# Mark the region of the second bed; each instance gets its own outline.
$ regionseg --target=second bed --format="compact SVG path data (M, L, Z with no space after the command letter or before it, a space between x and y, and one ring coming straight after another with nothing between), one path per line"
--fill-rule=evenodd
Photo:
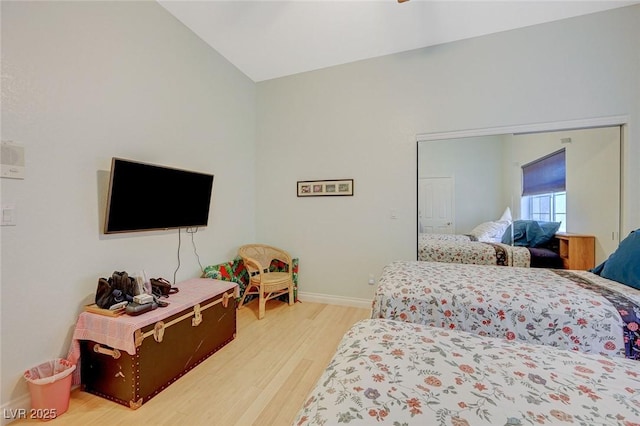
M531 247L515 246L498 242L480 241L474 240L472 236L457 234L453 235L447 234L420 234L418 241L418 260L439 262L505 266L528 267L562 268L562 260L557 252L545 247Z
M640 359L640 335L638 329L640 313L640 291L589 272L490 266L412 261L397 261L384 267L372 304L372 318L383 318L471 332L476 334L547 345L584 352Z

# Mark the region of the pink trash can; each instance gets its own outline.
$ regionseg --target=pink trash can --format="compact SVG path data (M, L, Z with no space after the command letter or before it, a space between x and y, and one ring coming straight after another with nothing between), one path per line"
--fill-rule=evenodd
M76 366L65 359L56 359L41 364L24 372L24 376L28 383L31 399L31 404L30 417L42 420L50 420L55 418L67 411L69 403L72 380L72 372L75 370Z

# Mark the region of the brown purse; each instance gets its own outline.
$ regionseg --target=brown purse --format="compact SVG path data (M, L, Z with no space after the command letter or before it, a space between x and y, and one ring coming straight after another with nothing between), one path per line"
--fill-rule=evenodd
M152 288L152 293L157 297L169 297L169 295L179 292L179 289L176 287L172 287L170 282L163 278L151 278L150 280Z

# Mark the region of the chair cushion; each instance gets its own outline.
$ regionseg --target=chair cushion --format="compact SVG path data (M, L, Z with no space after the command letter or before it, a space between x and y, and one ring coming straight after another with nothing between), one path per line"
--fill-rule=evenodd
M286 289L291 285L292 287L293 283L291 278L291 274L287 272L269 272L262 274L262 282L263 290L268 292L273 291L279 290ZM251 277L252 283L256 285L260 285L260 275L256 275Z

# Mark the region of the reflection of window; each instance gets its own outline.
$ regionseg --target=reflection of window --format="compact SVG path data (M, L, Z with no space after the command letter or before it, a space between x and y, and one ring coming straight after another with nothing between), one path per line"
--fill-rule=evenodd
M549 221L562 222L560 230L566 231L566 160L565 149L557 151L522 166L523 185L522 202L522 218L543 221Z
M559 231L563 232L566 231L566 192L557 192L523 197L523 201L526 203L528 208L523 209L523 211L528 213L526 219L542 221L562 222Z

